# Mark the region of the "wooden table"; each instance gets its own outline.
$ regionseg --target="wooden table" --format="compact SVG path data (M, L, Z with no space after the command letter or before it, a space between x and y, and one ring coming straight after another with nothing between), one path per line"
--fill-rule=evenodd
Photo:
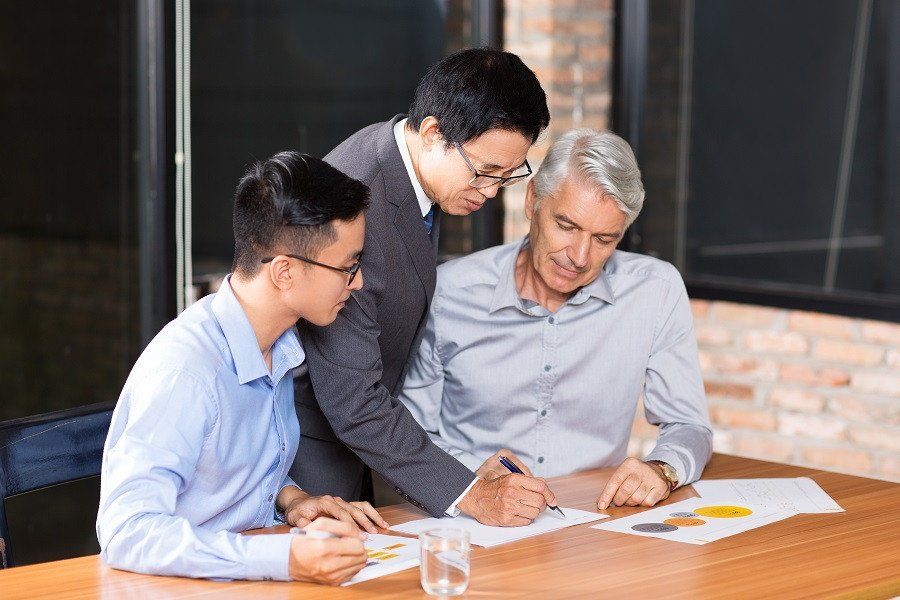
M723 455L714 455L704 474L705 479L811 476L846 510L843 514L803 514L757 529L702 546L596 530L582 525L492 548L473 548L469 598L767 598L822 597L885 598L900 595L900 484ZM217 582L141 575L109 569L96 555L0 571L0 598L241 598L428 598L420 588L418 568L345 588L332 588L307 584L275 582ZM562 505L595 511L595 500L612 471L608 469L585 472L550 481ZM423 516L408 504L380 509L387 520L395 524ZM677 490L667 503L695 496L692 487ZM611 518L632 514L639 508L610 509Z

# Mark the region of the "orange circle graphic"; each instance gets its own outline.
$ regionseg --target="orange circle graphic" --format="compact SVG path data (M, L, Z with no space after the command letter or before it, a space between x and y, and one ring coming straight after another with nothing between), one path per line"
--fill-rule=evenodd
M707 522L703 520L695 518L672 518L662 521L666 524L681 527L688 527L704 525Z

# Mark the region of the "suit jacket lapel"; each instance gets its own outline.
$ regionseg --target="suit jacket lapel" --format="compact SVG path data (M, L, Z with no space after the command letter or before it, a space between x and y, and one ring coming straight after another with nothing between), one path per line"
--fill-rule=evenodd
M378 146L378 157L382 170L387 201L396 207L394 223L404 245L409 253L417 274L424 287L429 304L432 298L436 281L435 252L424 224L416 197L408 174L402 160L393 132L393 126L406 115L397 115L387 123L379 133ZM435 227L439 223L435 213Z

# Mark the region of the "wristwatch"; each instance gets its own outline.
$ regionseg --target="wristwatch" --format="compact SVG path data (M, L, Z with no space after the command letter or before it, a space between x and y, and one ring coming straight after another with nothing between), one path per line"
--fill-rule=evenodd
M661 473L669 485L669 490L670 492L678 486L678 477L674 468L665 462L657 460L651 460L646 462L649 464L658 466Z

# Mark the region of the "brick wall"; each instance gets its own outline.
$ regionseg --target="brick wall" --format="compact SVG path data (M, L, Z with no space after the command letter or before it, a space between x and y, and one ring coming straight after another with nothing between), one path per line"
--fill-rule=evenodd
M614 19L612 0L505 0L504 5L504 49L517 54L536 74L547 94L551 118L550 126L530 152L528 159L533 168L537 168L551 143L561 134L575 127L607 128L611 104L612 58ZM504 240L520 239L528 230L528 223L523 213L525 185L517 185L504 190L505 221L504 226Z
M714 449L718 451L900 481L900 325L732 303L692 301L701 362L714 430ZM504 26L505 48L519 55L536 73L549 97L551 126L528 156L535 169L553 140L571 127L587 126L599 129L608 127L610 109L614 19L612 0L506 0ZM653 9L661 15L650 35L668 38L672 44L652 44L650 59L655 88L672 95L678 90L671 68L663 68L673 57L652 54L663 48L678 48L679 2L659 0ZM516 239L528 231L523 209L524 186L516 186L505 191L505 240ZM665 144L655 144L661 154L645 156L642 168L660 182L672 180L670 150ZM657 429L647 424L639 407L629 451L633 455L642 455L655 444ZM665 139L674 139L673 131L666 134L664 126L673 122L664 98L647 109L647 117ZM653 191L655 201L669 206L672 185ZM670 229L671 218L663 211L656 211L664 222L647 226Z
M900 325L808 312L722 302L692 301L695 329L717 451L900 481ZM630 452L637 455L651 449L657 430L646 423L641 412L635 422Z

